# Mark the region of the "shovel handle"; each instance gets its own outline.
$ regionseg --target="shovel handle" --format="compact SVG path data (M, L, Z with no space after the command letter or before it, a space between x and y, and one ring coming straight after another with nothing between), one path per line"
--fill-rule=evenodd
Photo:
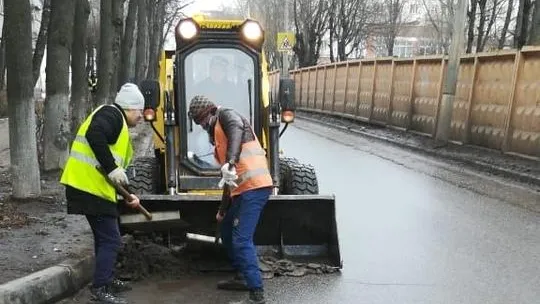
M125 200L129 202L131 201L131 194L121 185L116 185L118 190ZM138 208L139 211L144 214L145 217L149 220L153 219L152 218L152 214L145 208L139 203Z
M105 177L117 190L124 199L129 202L131 201L131 193L130 193L121 185L115 183L110 180L107 175L100 166L96 166L96 169L102 173ZM152 214L145 208L140 204L139 203L138 209L148 220L152 220Z

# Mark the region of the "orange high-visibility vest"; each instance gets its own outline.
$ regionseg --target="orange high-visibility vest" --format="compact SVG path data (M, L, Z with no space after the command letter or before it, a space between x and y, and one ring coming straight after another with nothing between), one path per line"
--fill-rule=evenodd
M273 186L272 179L268 167L267 160L265 156L265 152L262 148L257 138L254 133L254 140L242 144L241 151L238 163L236 163L236 170L238 177L236 181L237 187L233 189L231 187L231 197L237 195L241 194L246 191L260 188ZM226 157L228 140L222 127L218 119L216 123L214 131L215 147L214 155L217 161L220 165L224 165L227 162Z

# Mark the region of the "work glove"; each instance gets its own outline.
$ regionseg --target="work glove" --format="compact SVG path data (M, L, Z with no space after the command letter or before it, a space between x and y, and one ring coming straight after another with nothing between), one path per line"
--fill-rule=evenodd
M129 181L126 173L124 169L119 167L116 168L108 174L109 179L114 183L120 185L128 185L129 183Z
M221 167L222 178L218 184L218 187L221 188L226 184L232 187L238 187L238 185L234 181L238 178L235 167L227 163Z

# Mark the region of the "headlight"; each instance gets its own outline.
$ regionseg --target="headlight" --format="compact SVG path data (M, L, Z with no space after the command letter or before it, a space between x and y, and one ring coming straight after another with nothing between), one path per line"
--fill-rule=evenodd
M247 20L244 24L242 28L242 33L245 38L252 41L256 41L262 38L263 34L263 32L261 27L258 22Z
M178 33L182 38L187 40L191 39L197 35L198 29L194 21L189 19L181 21L177 28Z

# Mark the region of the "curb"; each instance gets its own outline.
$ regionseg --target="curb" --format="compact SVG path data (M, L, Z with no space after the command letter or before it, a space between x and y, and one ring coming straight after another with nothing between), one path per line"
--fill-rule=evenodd
M436 152L431 149L408 144L394 139L351 128L319 120L302 115L297 115L298 118L315 123L324 125L371 138L393 144L400 147L433 156L463 163L482 171L489 169L488 172L495 175L503 175L519 181L540 186L540 177L535 176L514 171L498 166L483 162L455 156L444 153Z
M94 263L94 258L93 254L87 254L82 257L75 259L69 259L59 264L0 285L0 304L30 304L53 303L60 300L66 296L79 290L91 281Z

